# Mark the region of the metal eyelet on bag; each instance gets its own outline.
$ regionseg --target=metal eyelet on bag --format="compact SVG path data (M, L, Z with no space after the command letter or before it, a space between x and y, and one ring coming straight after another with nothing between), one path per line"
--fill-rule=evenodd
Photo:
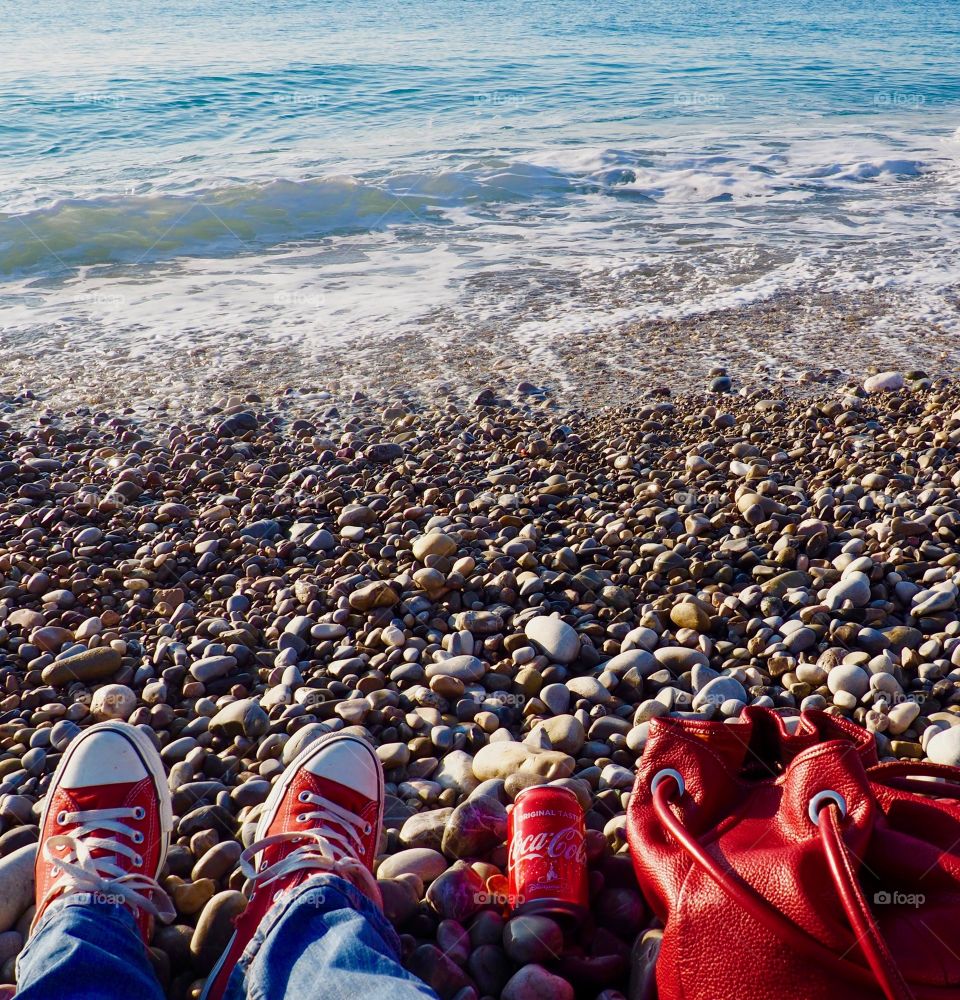
M843 795L833 790L826 789L819 792L811 798L808 808L808 815L811 821L814 825L818 825L819 821L819 814L821 810L826 804L831 802L837 806L841 814L841 818L845 818L847 814L847 805L846 800Z
M651 794L655 793L660 783L667 779L671 779L676 783L679 793L678 797L682 797L685 793L685 782L682 776L677 770L670 768L666 768L657 772L654 776L651 782Z

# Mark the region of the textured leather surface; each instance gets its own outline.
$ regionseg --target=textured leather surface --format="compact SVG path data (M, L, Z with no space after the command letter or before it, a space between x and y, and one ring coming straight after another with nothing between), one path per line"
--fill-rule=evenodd
M848 721L820 712L806 712L794 728L774 711L748 707L737 724L667 718L654 720L637 775L628 815L628 838L636 874L649 903L665 927L657 974L660 1000L835 1000L880 1000L883 991L843 972L851 962L866 970L866 961L844 911L818 829L808 816L810 798L829 789L844 796L849 812L839 826L872 916L917 999L960 997L960 799L933 798L937 789L929 783L907 782L911 788L893 787L906 771L899 766L878 765L873 735ZM652 805L651 780L663 768L673 768L684 777L686 791L670 808L723 867L734 872L798 927L836 954L841 972L805 960L737 905L665 830ZM942 768L935 773L960 783L960 768Z

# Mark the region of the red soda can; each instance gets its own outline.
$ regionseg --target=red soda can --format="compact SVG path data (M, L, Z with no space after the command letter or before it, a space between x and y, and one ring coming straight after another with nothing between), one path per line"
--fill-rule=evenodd
M508 897L515 913L540 912L581 919L588 911L588 885L585 838L585 825L583 811L575 794L567 788L552 786L533 786L524 789L517 795L508 817Z

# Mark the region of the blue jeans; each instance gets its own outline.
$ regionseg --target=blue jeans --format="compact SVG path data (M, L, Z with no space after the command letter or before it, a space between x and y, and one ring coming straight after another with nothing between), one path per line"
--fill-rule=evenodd
M336 876L323 875L300 886L283 906L274 906L251 940L228 982L226 1000L438 1000L434 992L399 964L399 942L393 928L379 910L353 886ZM165 1000L130 912L125 906L107 902L89 902L69 896L51 905L19 958L19 1000Z

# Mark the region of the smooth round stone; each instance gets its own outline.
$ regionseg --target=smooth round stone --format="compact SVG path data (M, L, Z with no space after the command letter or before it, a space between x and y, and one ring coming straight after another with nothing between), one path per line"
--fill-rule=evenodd
M659 636L657 632L647 626L637 626L629 631L624 637L621 643L621 654L633 649L641 649L651 652L655 649L659 640Z
M896 371L885 371L868 377L863 381L863 389L870 395L886 392L897 391L903 389L905 382L903 373Z
M893 706L888 713L888 732L893 736L901 735L908 729L920 714L920 705L913 701L906 701Z
M399 928L417 912L419 898L412 879L393 879L391 880L379 880L378 884L383 902L383 910L386 917L394 926Z
M414 540L412 548L414 556L419 562L423 562L429 555L441 558L448 557L455 555L458 549L458 544L456 540L447 534L437 531L431 531Z
M501 994L501 1000L574 1000L574 989L568 981L551 973L541 965L533 964L525 966L512 976L505 986Z
M956 766L960 765L960 725L953 725L931 737L926 745L926 752L929 759L935 763Z
M196 863L191 873L191 877L195 882L203 879L218 880L227 875L238 863L241 851L241 845L233 840L226 840L215 845L202 856Z
M241 735L251 739L262 735L267 731L269 724L268 715L256 699L248 698L230 703L223 708L210 720L209 729L215 732L219 731L229 738L235 738Z
M426 668L426 675L428 679L440 676L453 677L465 683L473 683L481 680L487 672L487 665L477 657L470 655L458 655L429 664Z
M571 695L570 689L564 684L556 683L544 686L540 691L538 696L554 715L560 715L566 712L570 705Z
M855 572L843 578L828 590L823 603L832 610L840 609L847 601L855 607L863 607L871 600L871 587L869 578L863 573Z
M322 723L311 723L297 730L284 746L281 757L283 764L289 764L309 744L331 732L330 727Z
M545 732L549 740L551 748L575 756L583 746L586 738L586 734L582 723L573 715L563 714L542 721L537 728Z
M469 795L477 786L481 779L476 775L474 767L474 758L469 754L459 749L446 754L442 759L439 766L432 776L432 780L438 784L442 789L452 789L460 796Z
M404 766L410 761L410 750L408 744L401 742L394 742L380 745L376 750L378 758L385 769L388 770Z
M90 705L91 714L97 721L114 720L120 720L127 721L137 707L137 696L128 686L117 684L109 684L99 688L94 692Z
M616 655L602 664L602 669L606 672L621 676L629 671L635 671L638 676L645 677L659 669L660 665L653 655L645 649L632 649Z
M748 696L742 684L733 677L722 675L710 680L698 691L693 700L692 708L696 711L708 706L718 708L726 701L731 699L744 703L748 701Z
M545 916L537 915L518 915L509 920L504 928L503 939L503 947L510 959L520 965L525 965L530 963L554 961L562 955L564 943L562 930L555 921Z
M27 844L0 858L0 932L9 931L17 922L26 909L34 902L34 866L38 848L36 844Z
M709 666L709 658L699 650L681 646L666 646L654 650L653 655L660 666L666 668L676 675L691 671L695 665L700 664L704 666Z
M426 848L410 848L398 852L382 860L376 873L378 879L391 879L406 874L416 875L426 885L448 869L448 862L440 852Z
M485 890L483 881L475 870L465 861L458 861L440 874L430 883L425 899L435 912L445 919L449 919L464 923L485 905Z
M614 699L609 690L595 677L583 676L572 678L565 684L575 697L587 699L593 704L604 705L608 704Z
M576 629L556 617L538 616L529 620L525 627L525 634L528 640L551 660L557 663L568 664L576 660L580 654L581 645Z
M88 682L112 677L122 666L122 655L110 645L83 651L55 661L44 668L42 672L42 681L54 687L63 686L73 681Z
M830 670L827 679L827 685L832 693L846 692L858 700L870 689L870 675L861 667L854 665L845 665L841 664Z
M416 813L405 820L399 832L400 843L406 848L426 848L436 851L440 851L448 823L454 810L450 807L443 807Z
M237 662L235 657L227 655L218 655L205 657L195 661L189 668L189 672L194 679L203 683L225 676L236 668Z
M711 616L703 607L688 601L684 601L674 606L670 613L671 622L679 628L685 628L700 632L710 631Z
M442 839L442 853L450 858L461 859L484 858L494 849L506 841L507 831L507 813L505 807L496 797L480 796L471 798L457 806L450 817Z
M227 945L234 930L233 921L246 908L247 900L241 892L233 890L226 890L214 895L205 905L198 921L190 943L190 952L199 969L205 973L210 971Z
M495 778L506 779L518 772L540 775L549 778L567 777L572 774L575 762L570 756L556 751L541 750L513 741L497 741L489 744L478 751L473 760L473 772L480 781Z

